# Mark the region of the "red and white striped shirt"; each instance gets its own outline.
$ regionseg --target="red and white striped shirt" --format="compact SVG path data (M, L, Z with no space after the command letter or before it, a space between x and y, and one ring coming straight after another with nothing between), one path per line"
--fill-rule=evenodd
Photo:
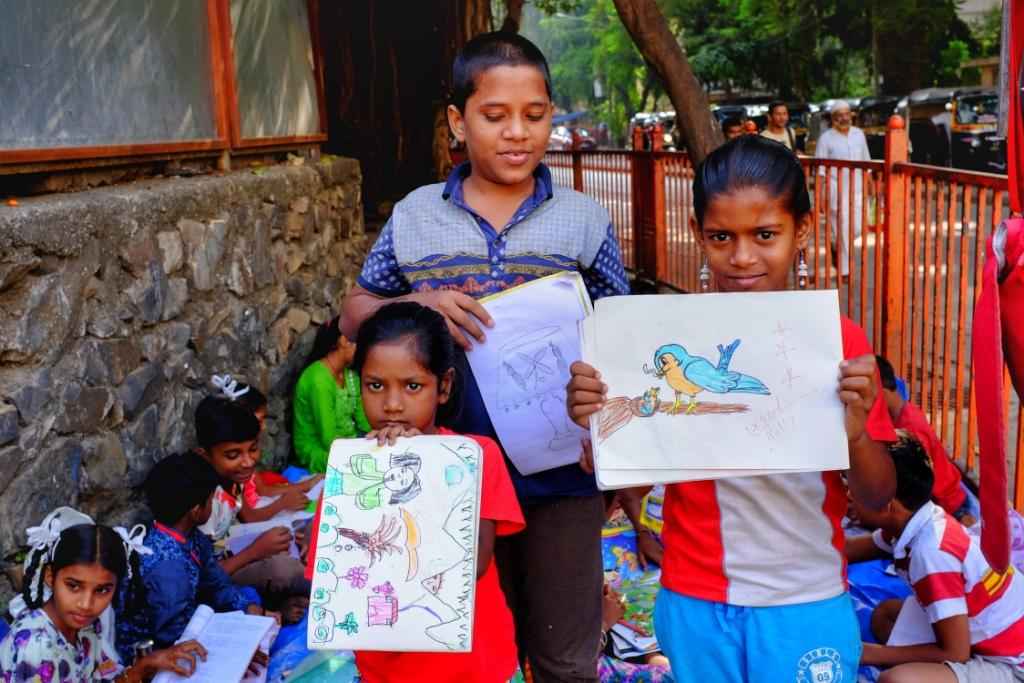
M1024 581L1011 567L1002 575L992 569L982 553L978 540L966 532L963 526L936 504L928 502L912 516L894 545L890 545L879 530L874 533L875 544L893 555L897 571L910 583L916 597L932 623L965 613L969 620L972 654L1007 662L1024 670Z

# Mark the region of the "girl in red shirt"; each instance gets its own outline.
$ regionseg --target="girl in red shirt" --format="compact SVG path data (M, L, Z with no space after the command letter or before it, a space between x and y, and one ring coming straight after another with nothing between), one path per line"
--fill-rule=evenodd
M360 374L362 399L372 431L367 436L392 445L397 438L428 434L453 434L436 423L452 405L455 346L444 318L434 310L413 302L401 302L383 306L360 326L353 367ZM356 663L364 683L412 681L427 677L436 682L469 683L505 683L515 674L518 665L513 620L500 587L493 552L496 535L512 535L526 527L500 449L492 439L474 436L484 453L472 651L467 653L356 652ZM320 509L312 526L310 548L316 548ZM315 558L309 554L306 574L311 580Z

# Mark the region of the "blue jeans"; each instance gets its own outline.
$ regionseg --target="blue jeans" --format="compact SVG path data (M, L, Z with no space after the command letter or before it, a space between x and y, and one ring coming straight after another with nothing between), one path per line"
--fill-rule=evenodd
M862 644L852 602L848 594L817 602L767 607L745 607L691 598L662 588L657 597L654 613L654 625L660 648L670 660L674 680L682 683L856 683Z

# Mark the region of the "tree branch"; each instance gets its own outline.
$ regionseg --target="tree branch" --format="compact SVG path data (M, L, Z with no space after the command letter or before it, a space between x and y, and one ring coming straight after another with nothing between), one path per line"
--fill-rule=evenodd
M683 51L669 28L664 16L654 0L613 0L620 18L645 60L652 66L663 85L676 111L677 121L692 161L695 165L701 162L708 153L722 142L721 132L713 122L707 97L695 76Z

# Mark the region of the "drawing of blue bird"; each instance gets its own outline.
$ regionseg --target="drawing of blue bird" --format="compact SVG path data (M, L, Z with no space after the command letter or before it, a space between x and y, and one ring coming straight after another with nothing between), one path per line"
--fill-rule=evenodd
M771 391L757 378L737 372L728 370L733 355L740 344L740 340L736 339L726 347L718 345L720 356L717 367L702 357L690 355L682 345L670 344L658 348L654 355L655 370L653 374L645 365L645 371L665 380L675 393L675 402L669 413L676 414L681 410L683 394L689 396L689 403L686 409L686 414L692 414L697 408L697 395L705 390L719 394L734 393L769 395Z

